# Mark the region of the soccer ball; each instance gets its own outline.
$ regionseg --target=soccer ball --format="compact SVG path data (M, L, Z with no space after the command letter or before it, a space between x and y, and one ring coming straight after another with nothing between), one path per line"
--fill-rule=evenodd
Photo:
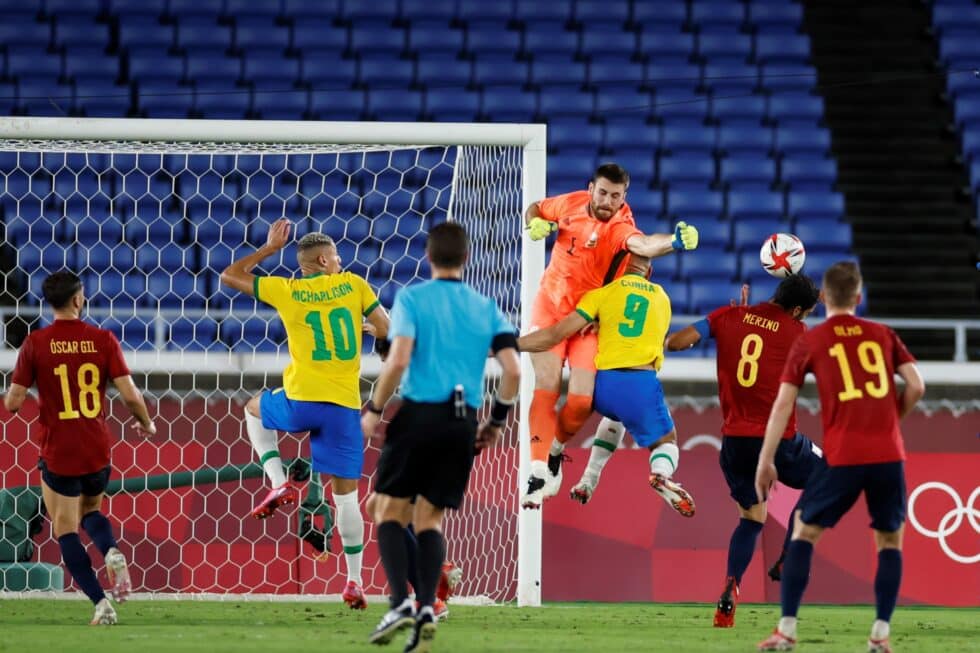
M774 277L783 278L798 273L805 263L805 250L802 241L794 235L785 233L776 233L768 237L764 242L760 251L760 261L764 270Z

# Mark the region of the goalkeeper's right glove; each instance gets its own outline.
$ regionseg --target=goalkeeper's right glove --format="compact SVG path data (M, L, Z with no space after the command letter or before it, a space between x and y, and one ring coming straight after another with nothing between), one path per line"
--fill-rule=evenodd
M545 238L558 228L557 224L539 217L534 217L529 222L527 226L530 238L535 241L540 240Z
M697 228L682 221L677 223L672 240L672 247L676 250L691 250L696 249L698 245L699 236Z

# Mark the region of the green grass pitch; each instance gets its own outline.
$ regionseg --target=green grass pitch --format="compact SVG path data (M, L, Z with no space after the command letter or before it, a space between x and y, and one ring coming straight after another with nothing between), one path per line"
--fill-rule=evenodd
M402 635L385 648L368 645L366 638L382 615L384 605L377 600L365 611L355 612L338 603L173 601L169 600L138 600L118 607L120 623L112 627L89 627L92 608L86 600L0 600L0 652L50 651L114 653L167 653L270 652L402 651ZM740 604L735 629L712 629L713 605L621 603L617 604L564 603L524 610L511 606L471 607L450 604L451 618L440 625L432 651L466 652L647 651L662 653L749 652L772 630L778 617L778 605ZM897 653L949 653L977 651L980 629L976 610L899 607L893 619L892 645ZM875 613L871 606L802 606L797 650L801 653L860 653L866 650L866 638Z

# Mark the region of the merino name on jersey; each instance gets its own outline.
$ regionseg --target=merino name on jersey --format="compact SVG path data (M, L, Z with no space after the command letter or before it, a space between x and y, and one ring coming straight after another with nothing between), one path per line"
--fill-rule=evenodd
M74 354L99 353L95 345L94 341L89 340L77 341L52 340L49 344L51 354Z
M773 332L777 332L780 326L779 322L762 316L750 313L746 313L742 320L746 324L763 328Z

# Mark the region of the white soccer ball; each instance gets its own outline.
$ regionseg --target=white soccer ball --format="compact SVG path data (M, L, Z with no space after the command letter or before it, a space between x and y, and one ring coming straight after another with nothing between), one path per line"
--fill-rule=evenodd
M760 251L760 261L764 270L776 278L783 278L799 272L805 263L805 249L801 240L794 235L786 233L776 233L768 237L764 242Z

